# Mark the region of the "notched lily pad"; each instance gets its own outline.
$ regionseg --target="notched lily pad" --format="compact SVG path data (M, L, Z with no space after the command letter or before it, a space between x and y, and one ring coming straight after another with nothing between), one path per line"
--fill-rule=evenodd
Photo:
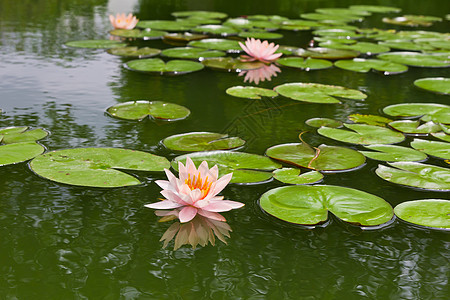
M369 158L376 160L391 162L402 161L422 161L427 159L427 155L419 151L406 147L399 146L393 145L370 145L364 147L370 150L376 150L374 151L359 151L364 155Z
M442 18L432 16L416 15L403 15L405 16L401 16L392 18L384 18L381 20L385 23L397 25L414 27L417 26L425 26L427 27L433 25L433 22L440 21L442 21Z
M382 53L391 51L390 50L388 46L367 42L348 43L338 42L335 40L331 41L327 41L319 43L319 46L328 48L346 50L350 50L357 51L361 53L365 53L366 55L370 55Z
M237 58L227 57L223 57L221 58L209 58L202 61L205 66L213 69L224 70L229 72L233 71L238 72L245 70L251 70L258 69L266 65L265 64L257 61L253 62L244 62Z
M190 18L194 17L198 18L217 19L222 19L227 17L226 13L211 11L180 11L171 13L173 17L179 18L190 17Z
M444 159L450 159L450 143L447 142L431 141L419 139L414 139L411 143L411 147L415 149L423 152L432 156L433 156Z
M238 36L244 38L252 38L264 40L279 39L283 37L283 35L279 33L270 32L264 31L245 31L239 33Z
M165 35L168 33L164 31L154 30L144 30L134 29L130 30L124 29L116 29L111 31L110 30L110 34L114 36L117 36L125 38L140 39L147 40L160 39Z
M0 146L0 166L14 164L26 161L31 159L44 152L46 148L34 142L20 142L18 143L9 144Z
M433 229L443 229L450 230L450 201L442 199L424 199L420 200L407 201L399 204L394 208L394 212L397 217L406 222L422 226Z
M127 45L127 44L114 40L80 40L78 41L71 41L66 43L65 45L69 47L78 48L103 49L106 49L118 47L123 47Z
M384 108L383 112L388 115L398 117L421 117L421 120L425 122L432 121L436 123L450 124L450 106L442 104L428 103L402 103L398 104L390 105Z
M320 172L316 171L311 171L301 174L301 169L291 168L284 168L273 171L273 177L277 180L283 183L300 185L307 184L312 184L320 182L323 178L323 176Z
M217 50L229 52L234 53L238 53L242 51L242 49L239 44L238 41L225 39L209 38L211 39L204 39L197 41L192 41L188 43L188 46L201 48L213 50Z
M309 58L305 59L298 57L288 57L284 58L281 58L277 60L277 64L288 67L303 69L309 71L309 70L313 70L326 69L332 67L332 63L326 60Z
M39 128L30 130L26 130L30 127L25 126L19 127L12 127L0 128L0 142L7 144L19 143L30 142L34 142L44 138L49 134L45 129Z
M115 48L109 49L106 51L110 54L124 57L143 58L147 58L155 56L160 54L161 50L153 48L143 47L145 48L131 47L118 47L120 48Z
M397 120L399 121L394 121L389 123L389 126L397 130L406 134L411 134L416 135L433 133L441 131L441 127L437 124L431 121L421 124L421 122L417 120L418 121L410 120Z
M414 52L391 52L389 53L385 53L377 55L379 59L390 61L396 63L417 67L437 67L435 68L444 67L450 67L450 59L437 55L431 54L426 54Z
M375 115L352 114L351 114L348 117L349 120L355 123L360 123L370 125L378 126L382 126L383 127L387 125L387 123L392 122L392 120L381 116ZM331 126L326 126L329 127L333 127Z
M350 59L359 56L360 52L352 50L338 49L327 48L321 47L315 47L317 48L298 49L295 54L302 57L307 57L319 59L327 59L331 60L344 59Z
M130 120L142 120L148 116L155 119L160 119L164 120L169 121L181 120L187 118L190 114L190 110L183 106L171 103L164 102L158 101L150 101L140 100L138 101L133 101L117 104L108 108L107 111L111 116L123 119Z
M172 150L179 151L202 151L225 150L237 148L242 146L246 143L244 140L238 137L230 137L226 134L215 133L209 132L191 132L187 133L174 135L168 137L163 140L163 144L168 148Z
M200 63L191 61L183 60L172 60L165 62L158 58L150 58L148 59L141 59L129 61L124 65L130 70L148 73L163 75L181 75L201 70L205 67Z
M172 41L176 43L183 43L181 44L187 43L191 41L200 40L208 38L208 35L189 33L191 32L185 32L183 33L169 33L165 35L164 35L163 39L168 41Z
M387 6L366 5L365 5L351 5L348 9L362 11L366 11L374 13L392 13L399 12L402 10L399 8Z
M164 31L187 31L191 29L197 25L195 24L190 22L184 21L162 20L142 20L138 22L137 27L147 29L157 30Z
M420 88L440 94L450 95L450 78L436 77L434 78L426 78L418 79L414 81L414 85Z
M371 59L355 58L352 60L340 60L335 62L334 65L339 68L351 71L365 73L373 70L381 72L385 75L397 74L406 72L409 68L407 66L400 64L386 61L375 59Z
M343 126L343 123L340 121L328 118L312 118L305 121L306 124L312 127L319 128L323 126L334 128L338 128Z
M190 29L194 32L199 32L199 33L216 35L225 36L236 35L241 31L235 28L221 25L211 24L207 24L209 25L205 25L194 27L196 28Z
M227 89L226 92L229 95L236 97L252 99L261 99L261 97L270 97L272 98L278 96L278 93L274 91L269 89L261 88L250 86L235 86Z
M164 56L172 58L189 59L194 59L203 60L204 58L217 57L222 57L226 55L226 53L222 51L214 50L207 50L199 48L189 47L179 47L177 48L171 48L163 50L161 53Z

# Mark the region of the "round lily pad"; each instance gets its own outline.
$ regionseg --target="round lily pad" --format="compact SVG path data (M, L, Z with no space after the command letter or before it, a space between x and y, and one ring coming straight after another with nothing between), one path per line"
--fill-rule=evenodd
M365 5L351 5L348 9L362 11L366 11L374 13L390 13L399 12L402 10L399 8L387 6L366 5Z
M321 23L316 21L306 20L301 20L289 19L291 20L286 20L282 22L281 27L281 29L286 30L298 31L309 30L313 27L318 27L324 24Z
M213 19L222 19L227 17L226 13L211 11L180 11L176 12L173 12L172 15L173 16L177 18L190 17L204 18Z
M339 24L356 21L360 21L364 18L363 17L355 15L351 15L347 14L347 15L334 14L310 13L299 14L304 19L320 21L324 23Z
M422 161L426 159L427 155L419 151L406 147L399 146L393 145L370 145L364 147L370 150L376 150L374 151L359 151L365 156L375 160L386 161L390 162L403 161Z
M433 22L440 21L442 21L442 18L432 16L414 15L403 15L405 16L401 16L392 18L384 18L381 20L385 23L404 26L409 26L413 27L418 26L429 26L433 25Z
M235 86L227 89L226 92L229 95L236 97L252 99L261 99L261 97L270 97L272 98L278 96L278 93L272 90L268 89L249 86Z
M440 126L437 124L431 121L427 122L423 124L422 125L420 121L408 120L397 120L399 121L395 121L388 123L390 124L388 125L397 130L407 134L427 134L437 132L441 130Z
M120 47L118 48L112 48L107 50L108 53L114 55L126 57L142 58L146 58L155 56L161 53L161 50L153 48L143 47L145 48L131 47Z
M174 135L168 137L163 140L163 144L168 148L172 150L181 151L202 151L225 150L237 148L243 146L245 143L245 141L238 137L230 137L226 134L215 133L209 132L191 132L187 133Z
M433 50L436 48L428 44L422 43L413 42L408 40L387 40L389 41L380 42L380 45L386 46L392 48L392 49L396 49L408 51L426 51Z
M176 104L158 101L149 101L142 100L138 101L133 101L117 104L108 108L107 111L111 116L123 119L130 120L142 120L148 116L152 118L165 120L170 121L185 119L190 115L190 111L186 107Z
M176 48L172 48L166 49L161 52L162 55L165 56L172 58L192 59L196 59L203 60L204 58L215 57L221 57L226 55L226 53L222 51L214 50L207 50L199 48L189 47L180 47Z
M450 124L450 106L442 104L428 103L402 103L388 106L383 109L383 112L390 116L401 117L420 117L421 115L423 121L427 122L431 120L438 123Z
M313 70L324 69L332 67L332 63L326 60L309 58L305 59L298 57L287 57L285 58L281 58L277 60L277 64L284 66L302 69L309 70Z
M418 52L392 52L390 53L385 53L378 55L378 59L386 60L392 62L411 66L420 67L450 67L450 62L448 59L441 57L437 55L417 53Z
M315 171L311 171L301 174L301 169L291 168L284 168L273 171L273 177L277 180L284 183L291 184L311 184L316 183L322 180L324 176L319 172Z
M214 39L205 39L197 41L193 41L188 43L188 46L201 48L213 50L217 50L235 53L238 53L242 51L242 49L239 44L238 41L234 40L222 39L218 39L212 38Z
M334 128L342 127L343 123L340 121L328 118L312 118L305 121L306 124L312 127L319 128L323 126Z
M167 63L160 59L156 58L145 59L131 60L125 64L127 68L134 71L138 71L148 73L153 73L163 75L181 75L201 70L205 67L200 63L191 61L183 60L172 60L167 62Z
M80 40L78 41L71 41L66 43L65 45L69 47L80 48L101 49L107 49L117 47L123 47L127 45L127 44L114 40Z
M208 152L196 152L176 157L172 162L172 167L176 170L178 170L178 161L185 163L186 157L190 157L198 168L202 161L207 161L210 167L211 166L217 165L219 169L219 177L228 173L233 172L232 183L255 183L264 182L272 178L272 171L281 167L281 164L274 162L270 158L263 156L254 154L230 151L210 151Z
M332 60L343 59L349 59L359 56L360 52L352 50L338 49L327 48L321 47L314 48L300 49L294 53L299 56L320 59L328 59Z
M307 102L314 103L341 103L336 97L357 100L363 100L368 96L363 93L357 90L352 89L339 86L326 85L314 83L287 83L275 87L274 90L281 95L294 100Z
M116 36L127 38L141 39L146 40L161 39L168 32L156 30L144 30L134 29L130 30L124 29L116 29L111 31L110 32L111 35Z
M436 77L434 78L426 78L418 79L414 81L414 85L420 88L437 93L449 95L450 93L450 78Z
M359 190L343 187L327 185L316 185L312 186L304 185L297 185L277 188L270 190L262 195L259 201L261 207L264 211L277 218L291 223L305 225L314 225L324 223L328 218L328 212L330 212L343 221L361 226L373 226L380 225L389 221L393 218L393 209L386 201L379 197Z
M425 164L414 162L392 162L394 163L389 163L392 167L381 165L380 164L376 170L376 174L381 178L387 181L398 184L427 190L440 191L450 191L450 169L427 164Z
M148 153L139 151L125 149L111 148L78 148L74 149L59 150L48 152L33 159L30 163L30 168L38 175L50 180L65 184L82 186L97 187L118 187L142 184L138 179L119 170L154 171L162 171L166 168L170 168L170 163L166 158Z
M0 146L0 166L19 163L29 160L44 152L46 148L34 142L21 142Z
M238 33L238 36L244 38L252 38L264 40L277 39L279 39L283 37L283 35L279 33L270 32L262 31L246 31Z
M318 131L319 134L332 139L344 142L355 144L369 145L374 144L393 144L397 143L402 142L405 138L403 134L383 127L364 124L344 124L344 126L352 131L342 129L323 127L319 128Z
M39 128L30 130L26 130L30 128L26 126L20 127L12 127L0 128L0 142L7 144L19 143L30 142L34 142L41 139L45 138L49 133L43 129Z
M381 116L375 115L352 114L351 114L348 117L349 120L354 122L355 123L359 123L377 126L383 126L383 127L387 125L387 123L391 122L392 120ZM332 126L326 126L329 127L334 127Z
M181 33L169 33L163 36L164 40L172 41L178 43L185 43L196 40L200 40L204 39L208 37L207 35L190 33L191 32L185 32Z
M275 22L268 20L259 20L244 18L232 18L223 23L223 25L241 29L242 30L248 30L250 31L259 29L260 30L269 30L271 31L276 30L280 27L279 22Z
M364 10L358 10L347 8L319 8L315 10L316 12L321 14L340 15L360 16L364 17L365 16L369 16L372 14L368 11Z
M415 149L436 157L444 159L450 159L450 143L447 142L431 141L420 139L414 139L411 143L411 147Z
M335 49L348 50L358 51L358 52L367 54L368 55L378 54L380 53L389 52L390 48L388 46L367 42L347 43L338 42L334 41L325 41L327 42L323 42L319 43L319 46L322 47Z
M184 21L162 20L143 20L138 22L137 27L142 28L155 30L168 31L187 31L191 29L197 25L190 22Z
M445 132L438 132L436 133L432 133L431 135L441 140L448 142L450 142L450 134L446 134Z
M217 25L213 24L211 25L207 24L209 25L205 25L194 27L196 28L190 29L194 32L199 32L199 33L216 35L225 36L236 35L241 31L235 28L221 25Z
M320 171L331 171L331 172L352 170L361 166L365 163L365 156L355 150L348 148L333 146L321 145L317 148L313 148L305 143L291 143L272 146L266 150L266 155L274 159L300 167L303 167Z
M419 200L407 201L399 204L394 208L394 212L397 217L406 222L430 228L441 229L450 229L450 201L442 199L425 199Z
M203 64L208 67L213 69L224 70L229 72L233 71L238 72L245 70L251 70L258 69L265 66L265 64L261 62L257 61L253 62L244 62L237 58L227 57L223 57L221 58L209 58L202 61Z
M375 59L371 59L355 58L352 60L339 60L334 63L335 66L346 70L358 72L365 73L373 69L377 71L383 72L384 75L397 74L405 72L409 69L407 66L400 64L386 61Z
M353 30L350 30L338 28L333 28L331 29L320 29L313 31L313 34L323 37L335 38L346 39L351 39L360 38L364 36L364 35L358 33Z

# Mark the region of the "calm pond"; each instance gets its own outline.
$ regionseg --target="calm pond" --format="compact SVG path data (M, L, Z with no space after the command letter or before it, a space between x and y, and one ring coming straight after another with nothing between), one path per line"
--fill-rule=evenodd
M187 245L173 252L173 241L164 250L159 239L171 224L158 222L153 210L143 206L160 198L160 189L153 181L166 178L162 172L125 171L139 179L144 184L122 188L86 188L57 183L38 176L24 163L0 166L0 299L448 299L450 245L448 232L418 228L397 220L381 229L365 230L343 222L332 216L329 225L310 230L277 219L264 212L258 202L261 195L271 189L285 185L275 180L255 185L229 184L221 194L227 199L246 203L243 208L223 213L233 231L227 245L216 239L216 244L194 249ZM259 101L230 96L224 91L232 86L251 85L236 73L208 69L180 76L156 76L132 71L122 66L129 60L97 50L71 48L64 45L68 40L109 39L109 13L132 12L141 20L173 19L173 11L204 10L224 12L230 17L263 14L298 19L301 13L311 13L318 8L335 8L358 4L386 5L402 8L402 12L393 15L426 15L444 18L450 11L449 2L440 0L417 1L281 0L276 1L208 0L186 1L124 0L45 0L23 1L0 0L0 127L27 126L49 130L49 136L39 141L48 150L88 147L110 147L140 150L173 159L181 153L166 149L160 141L171 135L194 131L205 131L231 134L248 141L240 151L263 155L268 147L285 143L297 143L299 132L310 131L302 137L313 146L324 144L362 150L362 146L346 144L317 134L316 129L305 124L306 119L322 117L348 122L347 116L353 113L383 115L382 110L387 105L412 102L450 104L449 97L422 90L413 85L414 80L427 77L449 77L448 68L411 68L405 73L386 76L376 72L359 73L336 68L307 71L284 67L269 81L260 82L257 86L271 89L278 85L291 82L308 82L342 86L364 92L368 97L363 101L343 100L341 104L323 104L299 102L280 96ZM374 173L380 161L368 159L364 167L348 172L326 174L321 184L353 188L379 196L394 206L405 201L420 199L449 199L449 193L426 191L386 182ZM188 107L192 113L184 120L169 122L146 119L140 122L117 119L105 113L109 106L133 100L167 101ZM384 14L374 14L352 25L367 28L448 32L449 22L445 20L429 27L405 27L383 23ZM284 45L306 48L313 38L312 32L279 30L285 37L274 42ZM160 40L134 41L135 45L162 49L174 47ZM427 163L449 168L442 159L428 158ZM413 138L409 136L401 145L407 147Z

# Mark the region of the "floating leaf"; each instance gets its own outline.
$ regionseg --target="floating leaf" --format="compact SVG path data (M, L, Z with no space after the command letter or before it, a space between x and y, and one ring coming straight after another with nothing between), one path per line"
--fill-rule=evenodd
M355 17L362 16L360 17L369 16L372 14L370 12L363 10L356 10L348 8L319 8L315 10L316 12L321 14L340 15L348 15L352 17L355 16Z
M388 123L390 124L388 125L397 130L407 134L427 134L437 132L441 130L440 126L437 124L431 121L427 122L423 124L422 125L420 121L408 120L398 120L400 121L395 121Z
M442 199L425 199L419 200L407 201L399 204L394 208L394 212L397 217L407 222L431 228L446 229L450 229L450 201Z
M148 59L143 59L133 60L126 63L126 65L130 70L143 72L150 73L154 73L162 75L168 74L173 75L181 75L201 70L205 67L201 63L184 60L173 60L166 62L158 58L150 58Z
M196 40L200 40L204 39L208 37L207 35L190 33L191 32L185 32L183 33L169 33L163 36L165 37L162 37L166 40L177 42L185 43Z
M348 117L349 120L354 122L355 123L361 123L369 125L380 126L387 126L385 125L393 120L381 116L375 115L350 114ZM326 126L329 127L334 127L332 126Z
M252 99L261 99L261 97L270 97L272 98L278 96L278 93L272 90L268 89L249 86L235 86L227 89L226 92L229 95L236 97Z
M245 38L251 38L268 40L273 39L279 39L283 37L283 35L279 33L270 32L262 31L244 31L246 32L241 32L237 35L240 37Z
M385 53L378 55L379 59L390 61L396 63L412 66L419 67L450 67L450 62L448 59L441 57L437 55L417 53L418 52L392 52L390 53Z
M127 38L134 38L147 40L160 39L168 32L163 31L153 30L144 30L134 29L130 30L124 29L116 29L111 31L110 32L111 35L116 36Z
M313 127L319 128L323 126L334 128L342 127L343 123L340 121L328 118L312 118L305 121L306 124Z
M344 124L345 127L354 131L348 131L348 130L324 127L318 128L318 133L326 137L340 141L349 143L366 145L377 144L392 144L402 142L405 138L403 134L383 127L363 124Z
M265 66L265 64L261 62L257 61L253 62L244 62L237 58L227 57L223 57L221 58L209 58L202 61L203 64L208 67L214 69L224 70L229 72L233 71L238 72L245 70L251 70L258 69Z
M346 50L351 50L356 51L370 55L387 52L391 51L389 50L391 49L387 46L368 42L356 42L358 43L345 44L341 42L331 41L325 41L327 42L323 42L319 43L319 46L328 48Z
M361 11L366 11L374 13L384 13L399 12L402 10L399 8L387 6L364 5L363 5L351 5L348 9Z
M406 40L387 40L389 41L380 42L380 45L382 45L395 49L410 51L422 51L433 50L436 48L428 44L418 43Z
M227 14L221 12L207 11L178 11L180 12L175 12L171 13L172 15L173 16L177 18L182 17L195 17L199 18L218 19L222 19L227 17Z
M206 25L198 26L192 29L191 30L195 32L199 32L205 34L221 35L222 36L236 35L241 31L235 28L221 25L214 25L216 24L208 25L210 24Z
M0 146L0 166L19 163L29 160L44 152L46 148L34 142L19 142L21 143L16 143Z
M313 27L318 27L324 24L321 23L316 21L304 20L297 20L289 19L291 20L286 20L282 22L281 27L281 29L286 30L291 30L295 31L304 30L309 30Z
M234 40L222 39L204 39L202 40L189 42L188 45L189 46L207 49L213 50L217 50L229 52L238 53L242 51L242 49L239 44L238 41Z
M403 161L422 161L426 159L427 155L419 151L406 147L397 146L393 145L368 145L370 146L365 146L365 148L376 151L359 151L365 156L375 160L386 161L390 162Z
M142 100L138 101L134 101L126 102L115 105L108 108L107 111L111 116L123 119L130 120L142 120L148 116L157 119L161 119L169 121L179 120L187 118L190 114L190 110L183 106L175 104L158 101L147 101Z
M215 50L206 50L201 48L185 47L180 47L178 48L172 48L166 49L161 52L162 55L165 56L172 58L195 59L203 60L204 58L215 57L221 57L226 55L226 53L221 51Z
M365 157L357 151L349 148L333 146L321 145L317 148L313 148L304 142L302 143L295 143L276 145L271 147L266 150L266 155L270 157L299 167L303 167L321 171L338 171L351 170L357 168L365 163Z
M402 103L388 106L383 109L383 112L388 115L398 117L417 117L422 116L422 120L426 122L431 121L438 123L450 124L450 106L441 104L429 103Z
M274 90L281 95L291 99L301 101L313 103L341 103L336 97L357 100L364 100L367 96L363 93L357 90L347 88L340 86L325 85L321 84L311 83L287 83L275 87Z
M234 19L229 19L225 22L222 24L224 25L241 29L242 30L249 30L251 31L257 29L271 30L275 30L279 28L280 27L279 22L273 22L269 20L253 20L246 18L232 18Z
M328 59L332 60L343 59L349 59L359 56L360 52L352 50L337 49L318 47L314 48L300 49L294 53L299 56L320 59Z
M450 142L450 135L445 133L446 132L438 132L436 133L432 133L431 135L437 138L447 142Z
M69 47L80 48L102 49L107 49L117 47L122 47L126 46L126 44L119 41L113 40L81 40L77 41L71 41L66 43L65 45Z
M291 184L311 184L319 182L323 179L323 175L319 172L315 171L311 171L301 174L301 169L289 168L276 169L278 170L273 171L273 177L277 180L284 183Z
M284 66L296 68L309 70L313 70L324 69L332 67L332 63L326 60L320 59L315 59L309 58L305 59L298 57L287 57L285 58L281 58L277 60L277 64Z
M195 24L190 22L184 21L162 20L152 20L150 21L144 20L138 22L137 27L142 28L148 29L149 28L153 30L170 31L187 31L191 29L197 25Z
M186 157L190 157L198 168L202 161L207 161L210 166L218 165L219 170L219 177L228 173L233 172L232 183L255 183L267 181L272 178L272 172L267 172L281 167L281 165L264 156L254 154L230 151L211 151L209 152L196 152L176 157L172 162L172 167L176 170L178 170L178 161L185 163Z
M161 50L153 48L143 47L145 48L131 47L121 47L117 48L112 48L107 50L108 53L114 55L126 57L146 58L155 56L161 53Z
M450 169L431 165L414 162L395 162L393 163L388 163L395 168L379 165L375 172L380 178L393 183L429 190L438 191L450 191Z
M434 22L438 21L442 21L442 18L432 16L414 15L403 15L405 16L401 16L393 18L384 18L381 20L385 23L397 25L408 26L414 27L415 26L431 26Z
M163 144L168 148L172 150L181 151L201 151L224 150L232 149L240 147L244 145L245 141L238 137L230 137L226 134L215 133L209 132L191 132L187 133L174 135L168 137L163 140Z
M312 186L304 185L297 185L277 188L270 190L262 195L260 199L260 205L262 209L271 215L284 221L296 224L307 225L313 225L324 223L328 218L328 211L343 221L357 225L364 226L374 226L383 224L391 220L393 216L393 209L386 201L379 197L359 190L343 187L328 185L316 185Z
M30 130L26 130L30 128L26 126L20 127L12 127L0 128L0 142L7 144L19 143L30 142L34 142L41 139L45 138L48 134L48 132L40 128Z
M316 13L303 13L305 14L300 14L301 17L305 19L314 20L320 21L324 23L339 24L356 21L360 21L363 19L361 16L351 15L335 15Z
M339 60L334 63L335 66L346 70L358 72L365 73L373 69L377 71L383 72L384 75L397 74L405 72L408 70L407 66L400 64L386 61L375 59L369 59L355 58L352 60Z
M425 78L419 79L414 81L414 85L420 88L437 93L449 95L450 93L450 78L436 77L434 78Z
M446 142L431 141L419 139L414 139L411 143L411 147L415 149L436 157L444 159L450 159L450 143Z
M364 35L357 33L353 30L349 30L338 28L334 28L330 29L320 29L313 31L313 34L316 35L323 37L335 38L344 39L351 39L360 38L364 36Z

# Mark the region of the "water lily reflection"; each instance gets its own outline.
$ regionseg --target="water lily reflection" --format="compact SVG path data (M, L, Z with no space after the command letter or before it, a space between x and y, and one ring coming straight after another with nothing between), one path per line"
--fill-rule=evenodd
M112 25L115 29L125 29L130 30L134 28L137 24L139 20L134 16L131 13L126 16L125 13L120 14L118 13L115 18L113 15L108 16Z
M270 81L273 76L277 77L277 72L280 73L281 71L276 65L272 64L270 65L266 65L258 69L249 70L241 71L238 76L243 76L245 75L244 79L244 83L248 81L250 83L254 82L255 84L259 84L260 80L262 82L266 80Z

